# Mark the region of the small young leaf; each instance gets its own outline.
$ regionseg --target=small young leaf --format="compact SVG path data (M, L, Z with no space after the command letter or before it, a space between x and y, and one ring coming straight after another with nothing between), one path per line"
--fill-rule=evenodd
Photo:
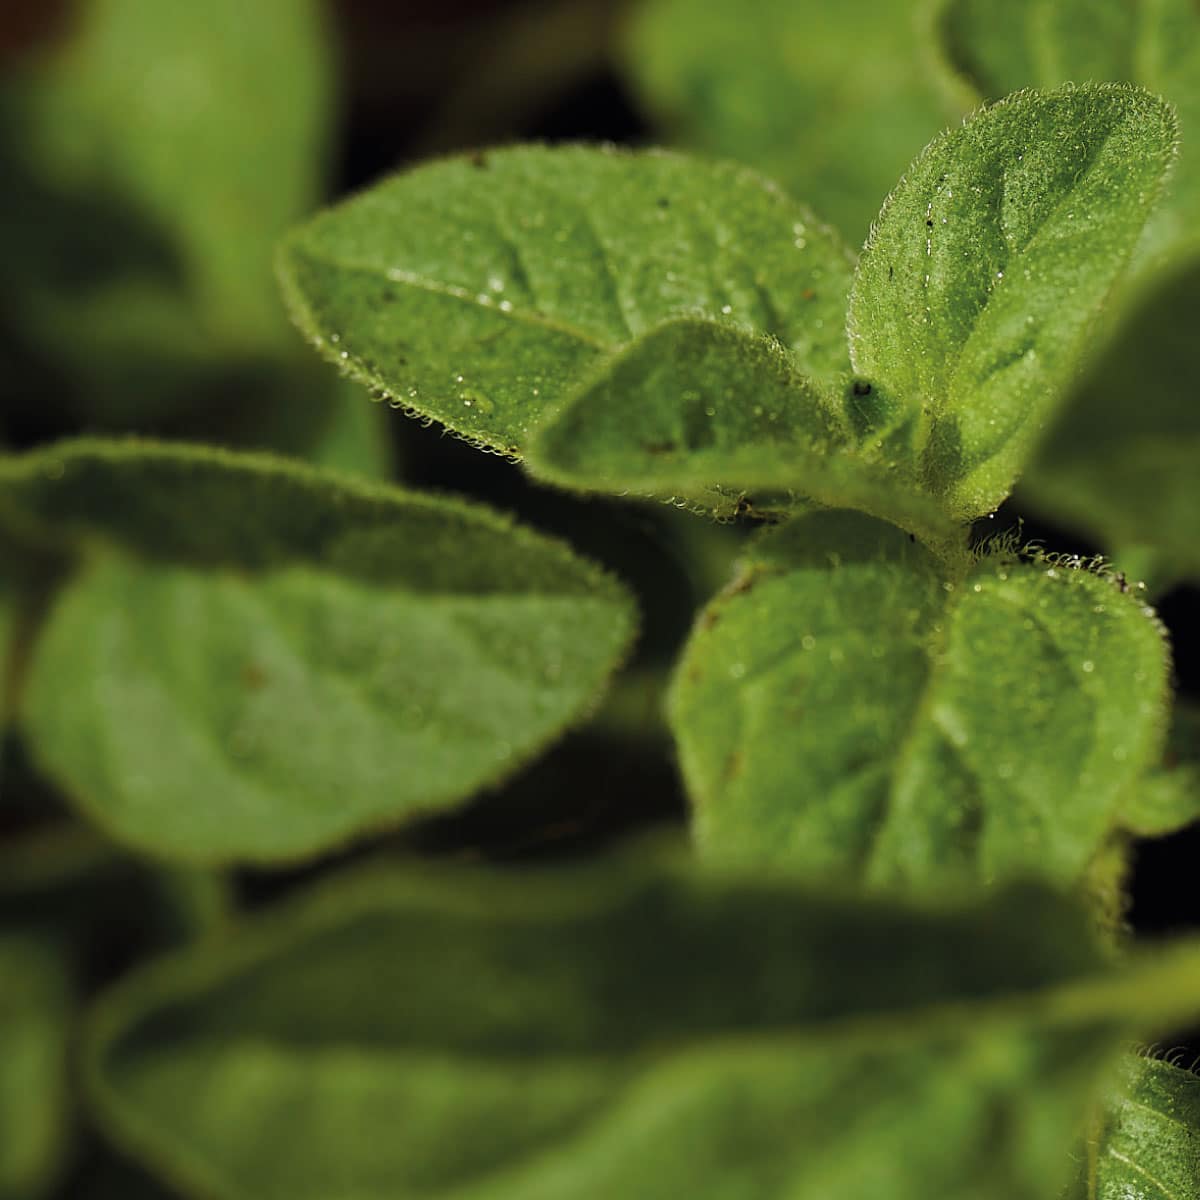
M0 1200L37 1200L49 1194L62 1169L68 1110L69 987L62 965L53 948L8 932L0 932Z
M1200 407L1194 399L1200 372L1200 350L1191 321L1200 310L1200 254L1195 254L1165 278L1153 278L1103 352L1092 363L1034 459L1022 485L1022 493L1057 520L1070 522L1112 549L1139 543L1154 547L1160 575L1200 578L1200 541L1196 537L1200 500Z
M1107 580L1085 571L988 557L957 578L897 530L844 512L797 520L759 544L737 581L702 614L673 684L670 712L694 812L698 848L708 860L792 864L807 872L919 887L1037 873L1064 884L1075 882L1119 820L1119 803L1158 755L1164 721L1167 663L1160 629L1140 603Z
M627 58L632 81L661 122L689 144L750 163L781 181L839 227L853 245L861 245L881 198L909 161L944 124L945 114L925 69L912 0L846 0L835 5L793 3L789 0L749 0L733 6L704 0L648 0L636 9Z
M560 485L596 491L673 494L721 516L744 510L750 492L755 510L783 506L797 494L827 505L850 507L880 515L935 540L950 536L952 523L935 500L921 492L906 459L888 460L886 446L859 446L855 438L863 410L874 403L869 385L847 383L845 396L798 373L790 356L776 342L695 317L664 322L605 362L535 435L529 447L529 471Z
M357 378L409 408L489 447L520 455L531 428L548 406L563 398L598 360L672 315L700 315L776 337L794 354L801 369L821 378L847 369L842 332L850 261L835 236L770 182L742 168L656 152L637 154L587 147L522 147L437 162L406 172L316 218L285 241L279 258L283 287L296 321L319 349Z
M196 862L279 859L311 854L369 829L453 804L512 772L585 711L628 644L632 622L629 600L618 584L562 546L478 507L362 484L263 457L155 445L80 441L0 464L0 506L91 542L116 543L119 553L95 554L57 600L34 653L20 717L39 762L85 812L115 836L153 853Z
M602 1197L790 1200L1055 1200L1069 1175L1069 1155L1095 1084L1123 1035L1191 1017L1200 1007L1200 951L1193 947L1114 971L1102 965L1083 916L1047 892L1008 893L972 910L940 911L802 893L788 886L611 867L521 878L391 872L333 886L205 951L184 955L134 977L106 999L91 1025L87 1073L94 1104L119 1143L196 1193L216 1200L355 1199L580 1200Z
M1174 152L1175 123L1169 106L1133 86L1093 85L1009 97L931 143L889 198L859 263L848 311L854 369L901 405L891 427L909 438L928 487L956 516L966 519L991 511L1007 494L1037 435L1060 402L1096 314L1135 248Z
M1200 1079L1191 1072L1159 1059L1130 1055L1123 1059L1117 1080L1107 1096L1099 1120L1080 1159L1077 1178L1062 1200L1181 1200L1200 1195Z

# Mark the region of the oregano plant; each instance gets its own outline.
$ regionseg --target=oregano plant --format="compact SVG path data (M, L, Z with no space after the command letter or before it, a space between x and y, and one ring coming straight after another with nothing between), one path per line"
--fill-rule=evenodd
M1190 571L1197 521L1182 443L1163 461L1176 518L1157 540L1137 513L1094 522L1131 560L1034 538L1000 512L1020 478L1068 523L1095 479L1085 449L1148 420L1127 356L1128 329L1180 343L1191 278L1163 261L1186 195L1190 109L1114 68L1104 83L1018 76L1128 35L1112 12L1085 43L1039 7L1008 45L988 4L946 2L911 30L940 31L944 95L992 100L938 134L937 101L916 59L897 61L865 96L834 90L822 55L867 1L815 18L813 60L839 136L798 133L795 165L828 177L811 197L744 164L679 150L520 141L417 162L314 214L332 71L317 5L261 6L204 31L172 23L151 0L90 0L80 30L0 97L0 148L21 193L76 214L99 193L158 250L106 247L86 288L50 273L46 238L8 258L22 307L5 344L24 369L60 352L69 386L45 411L15 372L0 438L0 1200L542 1200L910 1200L1173 1200L1200 1195L1200 1080L1171 1041L1200 1024L1200 940L1181 913L1168 940L1135 937L1129 915L1137 854L1200 822L1200 721L1152 594ZM755 71L759 29L726 46L728 77L705 62L705 22L670 39L688 4L647 3L631 36L647 94L723 115L698 142L725 150L775 75ZM270 43L302 86L285 122L257 137L236 99L268 87L253 49ZM855 138L876 139L891 87L908 95L885 157L855 157ZM1156 469L1155 442L1141 440L1114 494ZM860 250L861 193L896 156ZM129 84L167 62L170 105ZM1056 463L1056 448L1101 411L1112 421ZM144 371L148 310L171 332ZM466 465L451 491L431 464L442 454ZM236 81L243 89L225 109L195 99ZM317 353L282 333L284 309ZM270 301L269 245L283 304Z

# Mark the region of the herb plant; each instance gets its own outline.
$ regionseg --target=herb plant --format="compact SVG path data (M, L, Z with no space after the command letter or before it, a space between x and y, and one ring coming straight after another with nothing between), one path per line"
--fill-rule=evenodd
M1026 45L994 36L989 5L943 3L925 29L945 36L947 95L1006 93L928 142L885 200L858 255L842 238L879 163L842 152L900 92L925 87L915 59L838 108L827 146L800 139L825 182L826 220L754 168L677 151L527 144L454 155L406 169L283 233L314 202L327 93L315 7L229 4L228 23L164 37L146 0L94 0L71 57L14 85L0 114L36 114L39 142L4 143L24 206L51 196L74 212L110 188L162 244L62 287L36 238L7 264L28 307L6 332L25 367L59 359L64 391L44 412L14 374L0 457L0 717L0 1199L176 1195L214 1200L489 1200L605 1197L794 1200L1171 1200L1200 1195L1200 1083L1178 1056L1130 1050L1200 1021L1200 940L1141 945L1125 925L1132 848L1200 820L1196 710L1175 696L1169 639L1138 576L1093 552L1050 551L989 520L1025 472L1042 504L1070 518L1097 483L1089 453L1108 438L1138 442L1112 493L1142 497L1143 472L1165 476L1132 513L1098 500L1093 528L1164 583L1197 570L1190 442L1157 459L1171 405L1130 399L1129 337L1179 338L1173 310L1194 304L1177 213L1187 211L1190 113L1131 81L1024 80ZM260 143L125 87L130 55L179 51L170 87L264 86L255 64L283 27L304 103L281 128L271 192L244 192ZM674 762L689 804L688 831L557 855L546 827L582 819L588 735L653 774ZM389 406L500 457L498 478L529 477L560 516L540 529L481 500L393 482L379 436ZM655 94L688 97L654 40L688 5L647 5L630 61ZM283 335L258 263L275 243L278 280L291 318L344 382ZM754 64L734 52L715 107L744 129ZM235 418L202 443L211 379L227 380ZM205 191L188 190L164 148L180 140L204 163ZM70 142L81 119L122 147L111 162ZM670 614L668 555L702 603ZM1068 55L1068 34L1031 18L1025 27ZM922 130L934 100L899 109L905 130Z

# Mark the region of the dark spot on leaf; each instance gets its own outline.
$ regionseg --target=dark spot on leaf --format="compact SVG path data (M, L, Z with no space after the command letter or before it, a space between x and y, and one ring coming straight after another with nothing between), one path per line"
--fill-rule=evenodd
M672 453L678 449L678 443L670 441L662 442L646 442L642 443L642 448L647 454L658 455Z
M739 751L735 750L727 758L724 770L724 781L729 782L736 778L742 772L744 765L743 754Z
M490 169L490 163L486 154L482 151L476 151L470 155L469 160L470 164L477 169Z
M242 683L248 690L259 690L266 684L266 675L262 668L256 663L246 663L242 671Z
M658 197L657 203L659 207L665 209L671 205L668 197Z
M816 292L813 289L809 288L802 291L802 298L807 301L811 301L817 298Z
M871 394L872 390L872 385L868 381L859 379L854 381L852 388L854 396L866 396Z
M925 223L928 228L933 228L934 223L932 218L927 218Z
M888 279L892 280L894 276L894 266L889 266L888 271Z

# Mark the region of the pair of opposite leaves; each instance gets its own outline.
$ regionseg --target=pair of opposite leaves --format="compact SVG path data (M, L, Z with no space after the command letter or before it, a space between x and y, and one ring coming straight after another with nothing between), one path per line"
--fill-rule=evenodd
M1014 97L933 144L892 197L857 272L851 304L853 364L871 385L849 383L840 322L850 263L831 235L768 183L738 168L596 150L518 150L421 168L335 210L295 236L282 254L285 285L305 324L331 354L361 373L373 362L392 391L486 443L520 450L542 407L581 388L534 439L535 460L650 464L631 486L662 486L673 469L690 485L762 483L868 509L930 533L995 502L1068 369L1088 321L1134 243L1172 147L1170 112L1137 89L1104 87ZM627 598L567 552L460 505L347 488L260 462L149 447L78 446L7 466L0 484L11 507L54 522L90 526L141 554L102 561L64 594L35 657L23 715L42 761L101 822L146 849L214 861L310 854L363 829L463 798L512 769L582 711L626 646L632 626ZM978 852L985 876L1027 863L1066 784L1098 778L1104 753L1115 763L1086 820L1060 822L1076 851L1051 857L1053 874L1071 876L1118 820L1117 801L1153 761L1160 741L1165 656L1156 631L1133 602L1088 576L1068 586L1092 601L1088 617L1055 608L1039 638L1024 635L1052 600L1038 571L1015 566L1012 653L1026 675L1059 660L1058 685L1079 704L1044 706L1087 731L1061 778L1036 766L1059 749L1058 726L1034 712L1015 728L1000 792L1028 794L1022 828L1003 855ZM894 718L929 696L938 608L926 585L963 580L969 565L905 562L913 621L872 643L907 688L889 721L847 696L848 785L868 766L874 796L855 817L869 818L906 743L962 751L985 708L961 696L917 707L942 733L898 732ZM736 674L689 719L683 675L676 724L696 799L713 796L712 769L695 767L687 745L706 718L753 702ZM821 771L794 776L786 799L777 755L778 780L750 789L771 808L828 783ZM879 605L851 592L838 597L830 622L878 629ZM1010 675L982 648L967 648L964 675ZM864 519L836 529L850 547L878 544L880 529ZM963 805L966 842L980 832L975 801ZM196 511L207 514L179 539L169 528ZM968 753L949 778L956 786L974 772ZM780 613L773 626L794 632L797 614ZM826 651L827 674L854 683ZM984 610L969 592L954 611ZM755 477L724 473L734 460Z

